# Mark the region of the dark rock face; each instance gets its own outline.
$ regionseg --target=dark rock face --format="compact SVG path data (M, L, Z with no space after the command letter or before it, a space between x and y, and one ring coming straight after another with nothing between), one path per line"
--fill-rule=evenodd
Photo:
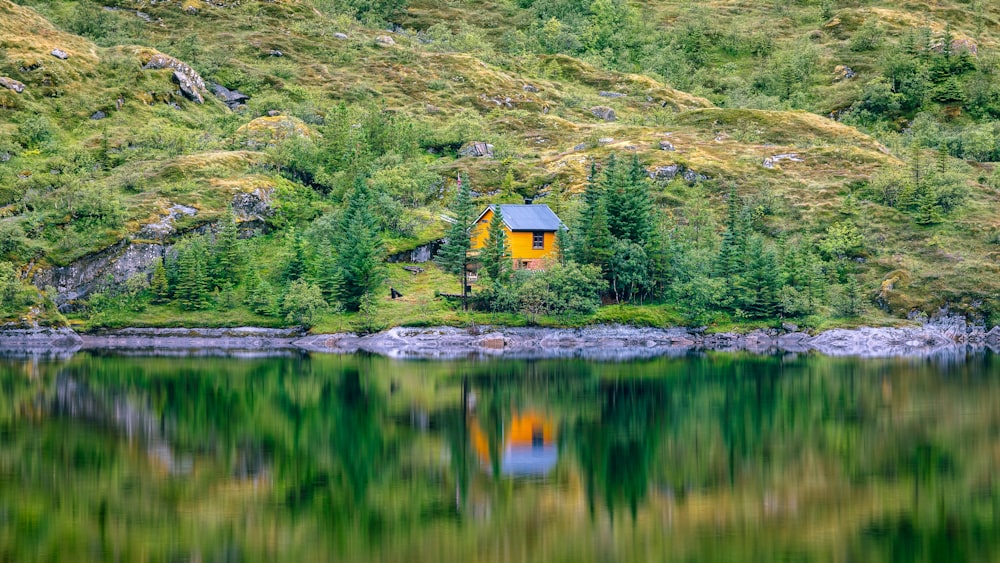
M93 114L90 117L91 120L101 120L107 118L106 114L102 111L98 111Z
M212 92L232 110L236 110L239 106L244 105L251 97L237 90L230 90L223 86L218 84L212 84Z
M615 112L612 108L604 106L595 106L590 109L591 113L595 116L606 121L611 122L616 121L617 118Z
M266 222L274 213L274 209L270 204L274 189L269 189L261 189L248 193L242 192L234 195L231 204L236 219L242 228L263 228Z
M0 77L0 87L3 87L13 91L16 93L20 93L24 91L25 85L18 81L8 77Z
M34 275L33 283L38 287L53 286L57 292L56 303L62 308L74 300L83 298L108 284L120 284L137 274L150 272L165 250L164 244L131 243L122 241L104 250L85 257L65 267L57 267L40 271Z

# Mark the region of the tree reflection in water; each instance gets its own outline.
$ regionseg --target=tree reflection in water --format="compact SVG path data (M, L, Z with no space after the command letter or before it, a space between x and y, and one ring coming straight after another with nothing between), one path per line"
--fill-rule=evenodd
M1000 367L990 354L952 363L717 354L605 364L580 361L399 362L370 356L308 356L245 360L222 358L143 358L80 354L66 361L0 360L0 560L285 560L374 559L404 561L467 560L645 560L665 557L731 560L813 559L893 561L1000 560L1000 497L994 485L1000 438Z

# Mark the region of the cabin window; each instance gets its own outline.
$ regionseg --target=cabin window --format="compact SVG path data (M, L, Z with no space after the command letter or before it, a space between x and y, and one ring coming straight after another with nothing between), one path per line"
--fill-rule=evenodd
M533 232L533 249L539 250L544 249L544 232Z

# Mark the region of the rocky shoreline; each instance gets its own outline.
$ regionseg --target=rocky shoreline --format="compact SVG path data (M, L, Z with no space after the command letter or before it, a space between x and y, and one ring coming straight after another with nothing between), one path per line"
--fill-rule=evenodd
M1000 326L991 330L967 324L962 318L946 318L920 326L893 328L832 329L812 336L792 326L781 329L756 330L748 333L706 333L694 328L651 328L605 325L571 329L488 327L457 328L451 327L414 328L396 327L374 335L336 334L308 335L299 329L271 329L250 327L221 329L155 329L133 328L79 335L69 329L38 328L30 329L0 328L0 355L70 355L80 350L104 350L125 354L266 356L302 353L351 353L364 352L402 359L519 358L577 358L601 360L622 360L681 355L702 351L743 351L760 354L817 352L828 356L883 357L964 357L967 353L989 349L1000 352Z

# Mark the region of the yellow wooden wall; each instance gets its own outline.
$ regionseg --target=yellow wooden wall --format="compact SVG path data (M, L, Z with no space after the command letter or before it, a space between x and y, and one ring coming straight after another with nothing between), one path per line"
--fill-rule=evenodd
M555 248L555 232L544 232L544 248L540 250L533 249L533 232L513 232L505 227L508 237L513 260L529 260L549 257ZM488 228L494 212L489 209L478 222L472 233L472 250L478 250L483 247L488 236Z

